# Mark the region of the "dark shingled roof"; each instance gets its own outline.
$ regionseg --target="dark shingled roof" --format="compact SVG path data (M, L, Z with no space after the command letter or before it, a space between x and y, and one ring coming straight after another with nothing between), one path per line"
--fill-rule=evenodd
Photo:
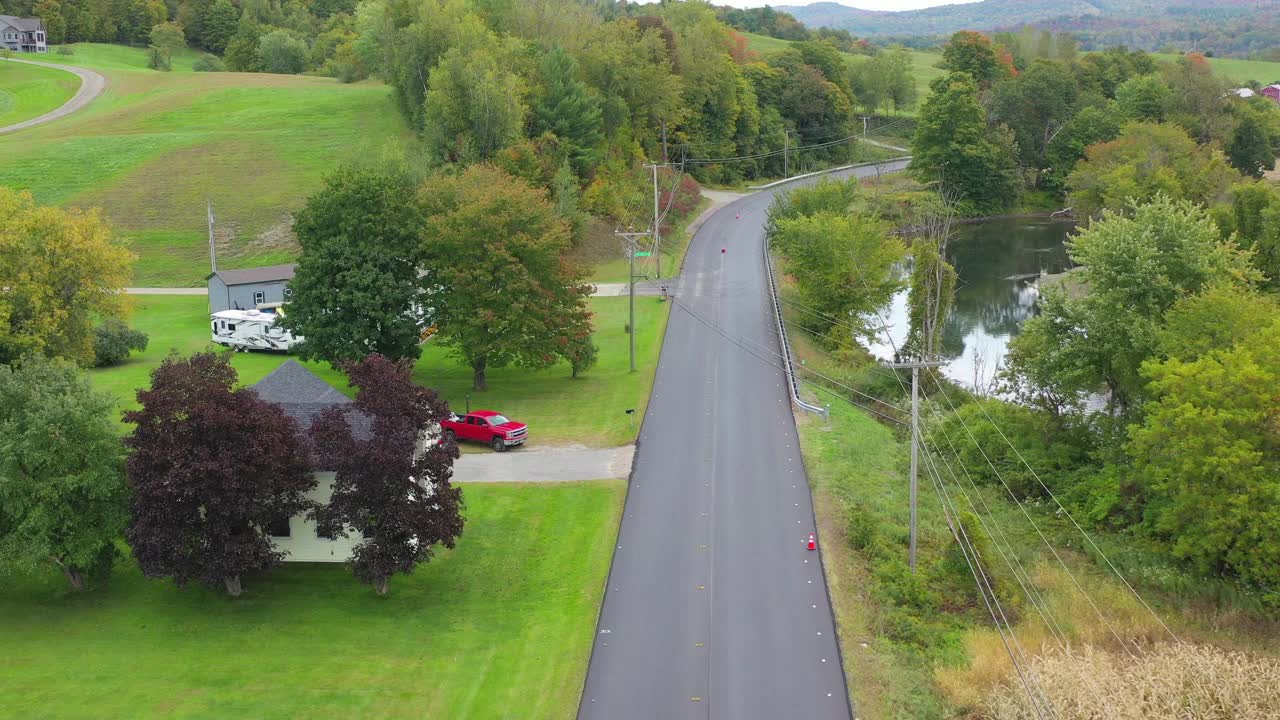
M255 384L253 388L262 399L280 405L285 413L297 421L301 431L305 432L324 410L335 406L350 405L354 402L291 358ZM351 408L346 414L347 421L357 439L369 439L372 435L372 418Z
M14 29L25 32L34 32L44 30L42 21L38 18L21 18L14 16L4 15L0 15L0 23L11 25Z
M221 270L211 273L207 278L216 275L228 286L267 282L287 281L294 277L296 265L292 264L280 265L233 270Z

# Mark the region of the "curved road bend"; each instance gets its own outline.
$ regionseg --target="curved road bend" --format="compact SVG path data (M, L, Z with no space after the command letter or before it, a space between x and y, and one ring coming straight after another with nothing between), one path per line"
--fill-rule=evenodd
M102 94L106 86L106 80L103 75L88 69L72 66L9 58L7 61L63 70L74 74L81 78L81 85L73 97L61 106L43 115L16 124L0 127L0 135L49 122L80 110Z
M812 504L783 371L747 353L677 306L672 311L640 441L578 718L624 720L850 718L850 707L824 579L817 554L805 551L805 540L814 528ZM737 340L779 348L769 302L761 244L766 213L775 193L794 184L744 197L714 214L693 237L683 271L679 297L692 311ZM874 174L875 168L856 168L839 174Z

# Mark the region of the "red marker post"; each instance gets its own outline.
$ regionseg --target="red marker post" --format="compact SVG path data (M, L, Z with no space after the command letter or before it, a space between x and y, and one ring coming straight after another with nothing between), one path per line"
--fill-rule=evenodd
M722 251L721 249L722 254L725 254L726 250L726 249L722 247Z
M816 551L816 539L814 533L810 533L808 537L807 550L812 551Z

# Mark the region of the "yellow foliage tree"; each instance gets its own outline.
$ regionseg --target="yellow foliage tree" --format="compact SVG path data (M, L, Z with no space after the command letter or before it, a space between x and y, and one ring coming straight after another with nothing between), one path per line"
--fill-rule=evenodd
M128 282L133 255L114 234L98 210L82 211L37 206L30 194L0 187L0 364L10 364L27 353L64 358L86 365L94 360L94 324L108 318L123 319L128 307L120 289Z

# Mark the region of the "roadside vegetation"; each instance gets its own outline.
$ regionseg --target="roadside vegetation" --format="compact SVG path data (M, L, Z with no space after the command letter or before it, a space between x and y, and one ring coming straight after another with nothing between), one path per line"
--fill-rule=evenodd
M80 79L74 75L61 70L12 62L0 62L0 128L38 117L59 107L71 98L80 86Z
M1245 674L1273 675L1278 665L1275 553L1280 543L1267 509L1274 494L1278 459L1268 429L1275 420L1276 329L1275 250L1268 230L1276 188L1260 177L1274 159L1279 113L1270 103L1240 100L1198 57L1162 69L1140 53L1101 52L1074 63L1040 59L1024 70L989 37L960 32L944 52L950 72L924 103L916 129L912 179L821 184L789 193L772 210L769 233L785 279L783 302L812 399L833 404L831 422L805 417L801 433L830 560L827 566L855 702L868 716L1082 717L1103 698L1121 715L1155 707L1206 719L1221 707L1280 707L1275 686L1238 681ZM962 215L1003 212L1024 192L1074 207L1082 222L1068 246L1076 293L1044 288L1036 316L1025 322L994 387L965 389L923 370L919 567L913 575L906 564L908 374L885 369L862 348L881 331L879 314L889 294L909 287L907 341L897 347L898 359L937 358L957 275L946 259L952 224ZM1151 680L1153 666L1184 677L1199 669L1224 675L1200 689ZM1086 667L1130 679L1101 695L1074 681ZM1107 63L1130 78L1114 77L1113 99L1080 69ZM912 257L905 278L888 258L902 257L904 239ZM1053 116L1062 124L1053 141L1031 129L1053 127ZM821 236L805 232L807 222L838 230Z

